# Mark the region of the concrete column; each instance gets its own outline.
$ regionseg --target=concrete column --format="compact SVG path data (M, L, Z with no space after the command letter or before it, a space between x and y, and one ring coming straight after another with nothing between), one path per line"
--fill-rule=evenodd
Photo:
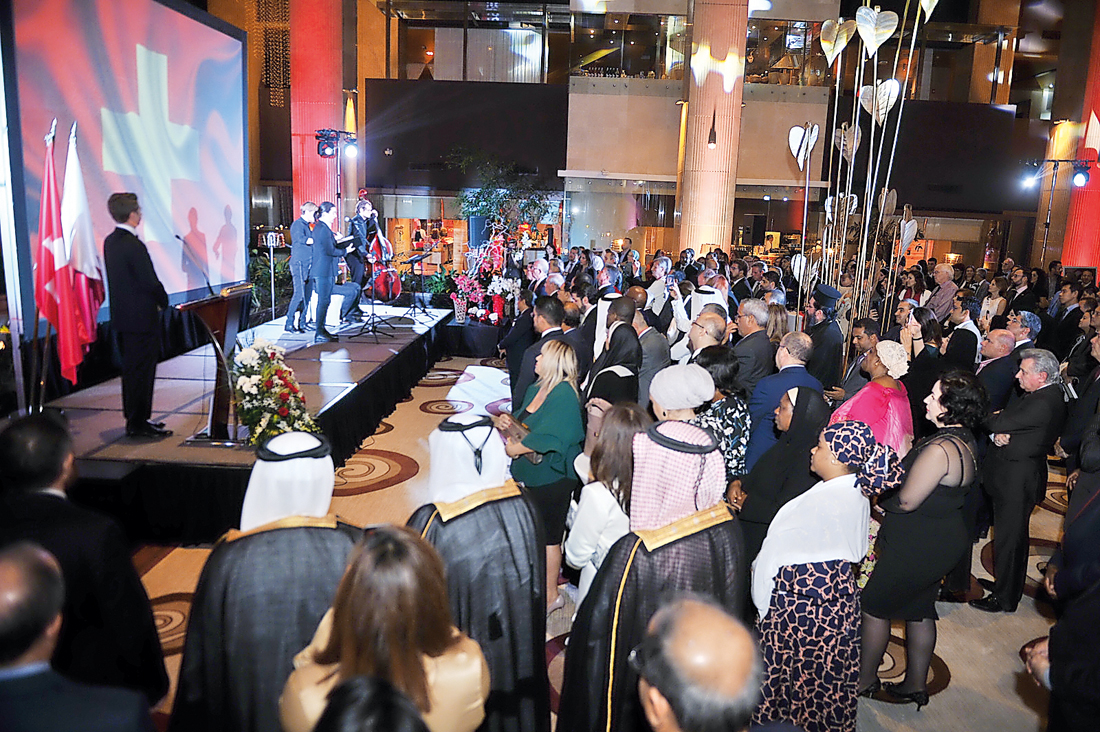
M290 0L291 122L291 146L293 162L293 193L295 210L303 202L309 200L319 203L326 201L337 202L336 159L320 157L317 153L316 129L343 129L342 0Z
M734 224L734 207L748 18L748 0L695 0L692 15L692 51L687 110L684 121L684 158L681 183L678 192L678 208L681 214L679 248L693 247L698 251L715 244L725 248L730 245ZM716 146L711 150L707 142L713 126Z

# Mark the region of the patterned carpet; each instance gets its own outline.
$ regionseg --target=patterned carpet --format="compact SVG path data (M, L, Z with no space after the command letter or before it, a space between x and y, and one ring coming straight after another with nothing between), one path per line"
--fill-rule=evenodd
M918 713L912 705L894 705L861 698L857 725L860 732L936 732L966 728L969 732L1032 732L1045 728L1045 696L1022 670L1017 650L1028 641L1046 634L1054 616L1048 603L1035 599L1043 566L1058 538L1066 507L1065 472L1053 465L1046 498L1031 519L1032 550L1026 594L1016 614L988 615L967 606L939 603L939 638L929 680L930 704ZM427 436L444 416L468 411L495 412L508 403L507 376L499 359L443 358L337 473L333 511L352 524L403 523L423 502L429 466ZM173 687L159 710L162 716L170 712L192 594L210 547L147 547L140 549L134 557L152 600ZM548 618L547 662L553 687L552 700L555 709L574 606L570 598L564 606ZM885 680L899 679L905 672L904 630L898 625L879 674ZM976 577L991 577L993 545L985 540L974 547L972 593L981 596ZM565 586L567 599L576 588Z

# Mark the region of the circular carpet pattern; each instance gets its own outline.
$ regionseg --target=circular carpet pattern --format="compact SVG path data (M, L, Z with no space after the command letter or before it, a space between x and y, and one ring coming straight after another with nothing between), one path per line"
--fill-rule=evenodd
M364 494L393 486L415 477L419 472L420 466L416 460L400 453L375 449L363 449L348 459L347 463L336 471L334 496L348 496Z
M461 370L447 369L441 369L437 368L430 371L418 384L418 386L425 387L451 387L460 383L466 383L474 380L474 376Z
M507 370L507 363L505 359L497 357L491 357L480 360L480 365L483 366L496 368L504 370Z
M510 407L511 402L511 398L502 398L504 399L497 400L486 405L486 409L489 414L494 416L498 416L502 414L505 408Z
M428 414L439 415L449 415L462 413L471 410L474 406L471 402L459 400L432 400L426 401L420 405L420 411Z
M1029 557L1027 563L1027 575L1025 581L1024 594L1034 599L1039 593L1042 580L1042 574L1037 567L1041 564L1044 568L1059 543L1045 539L1030 538L1029 543ZM995 576L993 558L993 541L989 541L982 548L980 556L982 566L991 576ZM1039 605L1041 613L1044 603Z
M1054 513L1065 516L1068 510L1068 493L1064 487L1048 487L1047 492L1039 507Z
M151 602L154 618L154 622L161 644L164 656L176 655L182 652L194 593L173 593L155 598Z
M393 424L383 421L379 423L379 425L374 434L374 436L382 435L392 431L395 429Z
M882 681L899 682L904 678L906 667L906 661L905 642L903 637L892 633L887 649L879 668L878 676ZM951 676L949 668L940 656L933 654L930 666L927 690L931 697L946 689L950 682ZM907 704L912 702L898 702Z

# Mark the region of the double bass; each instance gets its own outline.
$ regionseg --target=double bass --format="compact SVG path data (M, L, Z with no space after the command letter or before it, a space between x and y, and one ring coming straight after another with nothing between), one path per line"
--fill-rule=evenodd
M397 298L401 293L401 281L396 269L390 265L394 255L392 243L378 230L370 243L366 259L366 272L367 284L365 290L373 299L387 301Z

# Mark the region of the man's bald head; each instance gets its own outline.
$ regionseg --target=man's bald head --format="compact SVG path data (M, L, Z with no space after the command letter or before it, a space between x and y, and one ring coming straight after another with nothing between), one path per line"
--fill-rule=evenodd
M1005 357L1014 350L1016 342L1016 338L1010 331L1003 329L995 329L990 331L983 339L981 345L981 352L982 356L988 359Z
M635 303L637 309L640 310L644 309L648 300L648 292L642 287L636 285L628 288L625 293L625 296L631 298Z
M726 320L723 315L713 312L708 312L704 310L697 317L696 321L705 334L718 345L724 340L726 331Z
M634 666L639 675L639 690L647 718L655 731L678 730L685 732L704 732L745 729L758 702L762 667L752 636L742 623L708 600L701 598L684 598L663 606L650 620L646 636L634 655Z
M28 542L20 542L0 551L0 668L38 661L48 661L52 654L60 627L60 614L64 599L64 586L60 566L55 558L39 546Z

